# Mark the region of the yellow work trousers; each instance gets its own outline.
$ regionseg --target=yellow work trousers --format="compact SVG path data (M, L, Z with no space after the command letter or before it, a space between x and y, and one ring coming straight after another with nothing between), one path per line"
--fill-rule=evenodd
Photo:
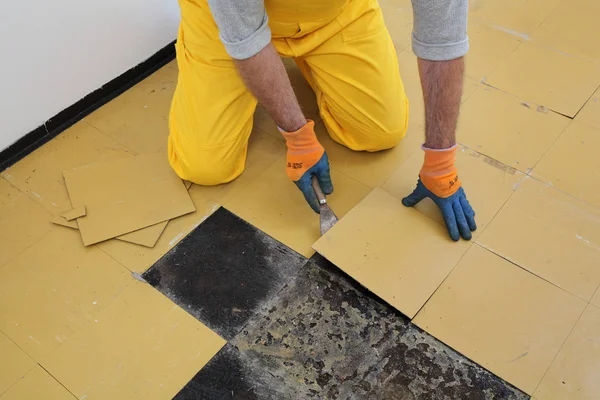
M274 46L283 57L293 57L305 77L315 92L320 115L332 139L348 148L359 151L375 151L392 148L405 136L408 120L408 105L399 71L396 53L376 0L265 0ZM214 185L231 181L244 171L249 137L252 130L253 116L257 103L256 98L247 89L219 38L217 26L211 14L206 0L179 0L182 16L176 46L179 75L170 113L169 158L171 166L180 177L201 185Z

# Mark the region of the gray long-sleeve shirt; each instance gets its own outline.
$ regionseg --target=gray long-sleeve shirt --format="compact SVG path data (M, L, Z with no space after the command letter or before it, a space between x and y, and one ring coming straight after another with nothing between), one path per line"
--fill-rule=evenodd
M465 55L469 47L467 29L468 0L412 0L414 20L413 24L412 43L413 51L418 57L429 60L437 61L454 59ZM271 40L271 34L268 24L268 18L264 4L264 0L208 0L209 6L219 29L221 40L224 44L227 52L233 59L246 59L256 54L266 46Z

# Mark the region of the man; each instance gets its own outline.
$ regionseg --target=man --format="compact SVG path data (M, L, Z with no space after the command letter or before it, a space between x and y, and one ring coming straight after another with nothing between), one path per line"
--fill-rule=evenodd
M399 72L395 50L376 0L179 0L182 18L176 46L179 75L170 116L169 159L173 168L181 178L203 185L214 185L228 182L239 176L244 169L247 147L257 101L267 110L277 124L287 143L287 174L298 187L315 213L320 211L311 183L312 176L316 176L323 192L328 195L333 191L327 155L314 133L312 121L306 119L299 106L280 56L293 57L315 93L322 119L332 139L352 150L374 152L394 147L406 133L408 118L408 104ZM427 196L439 206L452 240L469 239L476 228L473 211L466 198L454 165L456 146L455 131L460 104L464 66L463 56L469 50L466 32L468 0L413 0L414 25L413 36L413 52L417 55L426 113L425 157L415 191L402 200L404 205L413 206Z

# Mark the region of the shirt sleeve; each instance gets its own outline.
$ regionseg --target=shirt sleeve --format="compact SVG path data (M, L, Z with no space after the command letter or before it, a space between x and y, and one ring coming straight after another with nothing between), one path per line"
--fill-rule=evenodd
M208 0L208 3L219 30L220 39L225 46L227 52L233 59L246 59L255 55L263 49L271 40L271 32L268 25L268 19L264 5L264 0Z
M465 55L469 48L469 42L467 34L468 0L412 0L414 21L412 37L412 48L416 56L423 59L434 61L442 61L455 59Z

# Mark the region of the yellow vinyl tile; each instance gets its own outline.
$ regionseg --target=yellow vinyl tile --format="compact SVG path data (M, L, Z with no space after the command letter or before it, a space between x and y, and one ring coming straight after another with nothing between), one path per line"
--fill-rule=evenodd
M600 187L598 183L600 179L600 159L597 153L600 143L600 129L594 129L576 122L572 122L534 169L532 175L566 192L591 204L600 207Z
M411 2L407 0L378 0L385 22L397 52L399 52L411 46L412 29L413 21L413 12Z
M466 56L466 64L465 75L479 81L488 77L500 64L505 59L518 47L522 40L518 37L497 29L492 28L480 23L471 23L468 28L468 32L470 48Z
M36 364L34 360L33 360L11 340L0 331L0 399L2 394L32 369Z
M239 187L229 193L222 201L222 205L229 210L299 253L309 257L314 253L310 246L320 237L319 216L308 205L301 193L285 172L285 155L281 155L266 171L245 187ZM328 203L336 215L340 218L359 202L369 191L368 187L342 173L332 168L331 174L334 187L334 193L328 197Z
M476 214L475 218L478 228L473 234L473 238L477 238L512 194L519 182L524 179L526 175L497 161L464 147L458 147L456 165L467 197ZM386 191L400 200L414 190L423 161L423 151L414 154L405 162L395 172L382 187ZM424 199L415 208L445 227L445 225L438 207L429 199Z
M104 252L133 272L142 273L150 267L180 241L198 226L216 210L218 209L219 205L213 201L208 199L201 186L193 185L189 191L190 196L197 210L190 214L171 220L153 248L143 247L133 244L115 240L109 240L98 245Z
M127 149L122 145L111 139L84 121L80 121L0 174L4 178L55 215L60 214L72 208L63 179L62 171L86 164L108 160L130 155Z
M600 15L600 3L595 0L572 0L567 2L562 2L536 30L532 33L532 39L536 42L559 50L572 55L595 60L600 60L600 48L596 39L600 36L600 26L598 23L598 15Z
M397 146L392 149L378 152L359 152L351 150L337 143L331 139L323 123L324 122L318 122L315 127L315 131L320 142L327 151L331 167L357 180L368 187L373 188L382 185L399 166L403 162L414 153L421 151L420 147L423 142L424 132L422 127L409 123L408 131L405 137Z
M600 84L600 66L568 55L539 46L531 42L523 42L491 75L486 81L490 85L499 89L517 96L526 101L535 103L567 116L574 117L583 106Z
M90 245L172 219L196 211L183 182L170 167L167 157L164 153L155 153L122 158L105 162L85 165L64 172L64 178L73 207L85 206L88 214L77 221L84 244Z
M30 199L23 193L12 186L5 180L0 178L0 270L5 263L13 258L31 245L52 229L51 219L52 215L42 207Z
M516 97L493 88L482 86L462 105L457 134L458 140L464 145L514 168L524 172L529 172L538 162L553 144L571 120L534 104L526 103Z
M529 394L533 393L553 359L586 306L585 302L478 246L474 245L441 285L414 320L415 324L467 357Z
M131 279L129 286L105 308L82 330L53 352L49 360L42 365L72 393L79 399L93 400L97 399L126 400L140 399L147 400L172 399L178 392L223 346L225 341L158 291L147 284Z
M519 187L477 241L485 247L539 276L588 302L600 284L600 208L592 207L531 178L527 178Z
M380 189L376 188L321 238L312 246L315 250L364 286L410 318L414 316L441 283L467 250L471 244L465 241L452 242L445 229L414 210L403 206L398 199Z
M534 395L539 400L557 400L568 399L595 400L600 398L600 309L589 304L553 362Z
M86 248L82 245L79 233L70 229L56 228L0 269L0 329L37 361L41 361L62 344L88 321L93 320L97 312L102 308L129 283L129 271L95 247Z
M0 400L76 400L76 398L55 379L50 375L40 366L36 366L4 394L0 396Z
M590 302L592 304L600 308L600 286L596 291Z
M588 101L574 119L574 121L579 122L594 128L600 130L600 89L598 89Z
M526 1L518 0L470 0L469 19L473 21L481 21L518 36L525 38L532 34L535 29L548 17L561 1L559 0L530 0Z
M84 119L105 134L138 153L166 152L168 133L168 119L170 106L177 80L178 73L175 61L169 64L89 115Z

